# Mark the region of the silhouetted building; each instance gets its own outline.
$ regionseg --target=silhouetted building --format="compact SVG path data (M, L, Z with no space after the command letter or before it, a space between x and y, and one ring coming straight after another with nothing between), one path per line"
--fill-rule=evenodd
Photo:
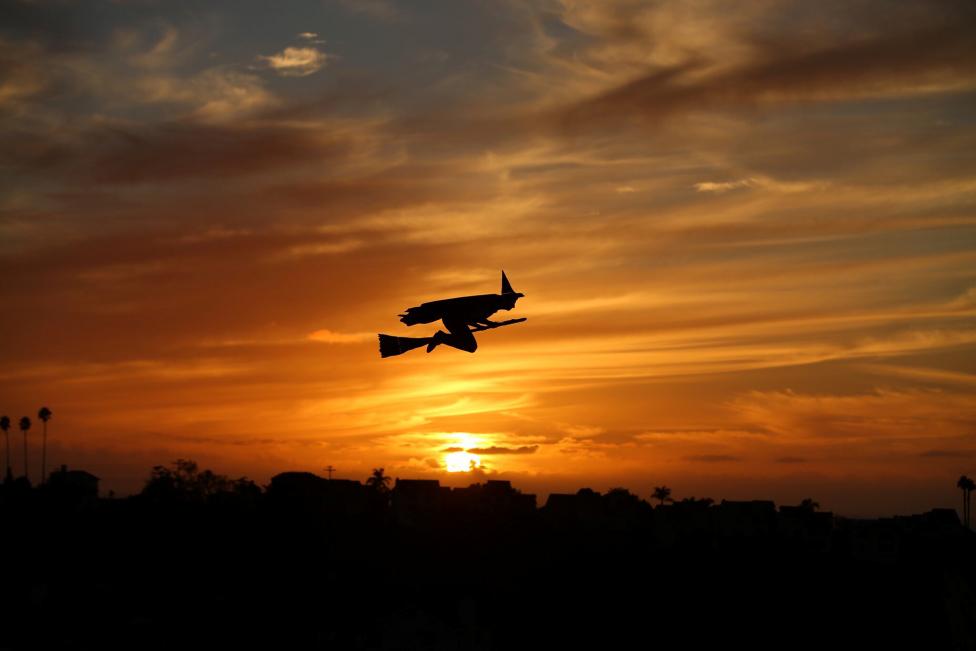
M271 478L268 495L280 499L287 499L292 500L313 498L322 494L325 490L324 486L329 480L309 472L299 472L291 471L277 474Z
M838 518L839 536L843 541L848 552L853 558L887 564L896 563L905 558L929 555L933 550L940 549L944 553L953 548L953 541L961 545L970 535L962 525L955 510L941 508L919 514L867 520L861 519Z
M814 552L826 552L831 549L834 530L834 517L832 512L818 512L808 507L802 506L780 506L777 529L777 534L783 542L794 548Z
M894 516L893 520L901 530L914 535L925 536L941 536L958 534L962 529L962 524L955 509L945 508L937 508L924 513L907 516Z
M15 494L0 489L0 516L8 565L0 592L4 648L79 648L178 647L191 640L219 648L451 649L628 648L636 639L646 646L710 649L742 641L749 649L784 648L975 649L976 534L963 528L952 509L876 520L844 520L806 506L775 509L771 501L724 502L690 498L655 508L625 488L551 495L542 510L507 481L488 481L452 490L433 480L398 480L390 492L298 471L275 475L265 493L243 480L232 481L183 460L172 470L154 467L150 480L169 490L158 495L88 502L54 499L55 490L97 495L93 476L63 468L40 488ZM346 517L364 497L368 507L362 516ZM648 627L648 612L663 625ZM811 553L829 543L829 554Z
M551 525L562 527L575 527L592 528L601 526L605 521L605 505L599 493L588 488L578 490L577 494L562 494L554 493L549 495L542 514L546 521Z
M668 504L660 504L654 507L653 513L654 533L657 542L663 546L667 547L684 542L697 541L703 543L711 544L713 528L713 507L710 499L697 499L691 498Z
M443 502L445 493L450 494L450 489L441 487L438 480L401 479L397 478L392 493L392 508L395 521L400 524L412 525L427 521L439 516Z
M532 494L524 494L513 488L509 480L489 480L484 484L474 484L465 488L455 488L445 495L447 508L454 514L460 516L469 515L483 518L498 519L517 518L531 516L536 511L536 496Z
M898 560L901 546L901 539L898 528L893 520L889 518L874 520L859 520L845 519L844 524L850 551L851 558L889 564L894 563Z
M543 515L549 522L553 524L568 525L574 523L577 517L576 510L576 495L571 494L551 493L542 509Z
M714 522L716 535L732 538L745 538L768 537L772 535L776 529L777 522L775 505L772 501L762 500L740 501L730 501L724 500L714 510Z
M85 470L68 470L67 465L62 465L60 469L50 473L46 488L51 494L60 498L79 499L96 499L98 495L98 488L99 478Z
M633 532L650 528L653 516L653 508L638 496L623 488L615 488L608 491L602 498L607 525L612 529L622 532Z
M287 507L315 510L332 515L359 515L367 510L368 495L365 487L359 481L340 479L327 479L308 472L284 472L272 477L268 492L269 499L274 503Z

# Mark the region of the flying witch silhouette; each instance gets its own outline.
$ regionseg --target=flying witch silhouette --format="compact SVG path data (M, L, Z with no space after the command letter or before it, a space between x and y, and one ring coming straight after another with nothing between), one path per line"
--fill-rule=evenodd
M472 353L477 350L477 342L473 333L525 321L527 318L517 318L499 322L490 321L489 317L499 310L511 310L524 294L515 292L503 271L501 281L501 293L459 297L427 302L415 307L409 307L399 319L408 326L431 323L440 320L447 332L439 330L431 337L415 338L378 334L381 357L395 356L426 345L428 354L441 344Z

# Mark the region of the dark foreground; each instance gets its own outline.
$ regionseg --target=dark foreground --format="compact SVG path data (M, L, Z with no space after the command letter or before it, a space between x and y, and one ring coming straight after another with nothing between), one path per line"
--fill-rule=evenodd
M210 648L406 649L633 648L869 648L976 649L976 536L961 526L952 510L890 520L851 521L801 508L777 510L768 502L681 502L654 508L625 491L558 497L542 509L501 482L453 493L422 482L402 484L392 492L295 475L267 491L239 486L200 494L168 490L116 501L49 491L4 491L0 496L3 550L0 648L139 649Z

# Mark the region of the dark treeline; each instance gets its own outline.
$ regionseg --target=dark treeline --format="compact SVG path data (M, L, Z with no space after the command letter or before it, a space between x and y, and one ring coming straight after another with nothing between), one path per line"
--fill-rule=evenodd
M976 649L976 538L951 509L878 520L852 520L819 511L814 501L779 507L768 501L671 500L669 488L659 487L647 501L622 488L551 496L541 505L503 480L450 489L433 480L390 480L380 468L362 483L295 472L278 474L266 488L244 478L231 480L183 460L153 469L142 493L124 499L100 498L95 476L63 467L35 490L25 482L7 482L0 490L3 553L0 648L142 649L207 648L411 649L628 648L883 648Z

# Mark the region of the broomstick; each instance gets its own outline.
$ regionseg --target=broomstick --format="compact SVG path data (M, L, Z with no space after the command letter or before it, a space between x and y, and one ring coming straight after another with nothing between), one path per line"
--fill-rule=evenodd
M383 334L378 334L381 357L383 358L402 354L406 352L426 345L431 341L432 337L426 337L418 338L394 336ZM470 328L470 332L478 332L525 321L527 318L516 318L489 325L477 325Z

